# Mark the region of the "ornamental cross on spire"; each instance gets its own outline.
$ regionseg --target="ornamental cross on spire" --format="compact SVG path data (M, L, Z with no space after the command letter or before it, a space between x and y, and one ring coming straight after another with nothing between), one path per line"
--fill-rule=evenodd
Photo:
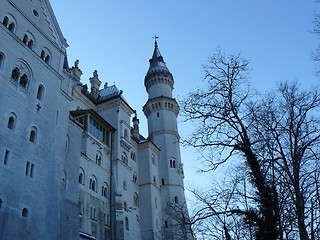
M155 39L155 45L157 48L157 39L160 37L155 35L153 36L155 37L151 37Z

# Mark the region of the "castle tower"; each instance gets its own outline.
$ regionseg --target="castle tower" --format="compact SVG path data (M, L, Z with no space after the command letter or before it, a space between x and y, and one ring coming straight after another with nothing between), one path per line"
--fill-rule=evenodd
M170 216L170 206L175 205L185 206L185 199L183 181L183 165L181 161L178 130L177 125L177 118L179 111L179 107L177 102L172 96L174 81L173 77L165 63L158 48L157 40L155 46L152 58L149 60L150 66L146 75L144 83L148 94L148 100L142 109L148 120L148 138L152 141L161 149L159 157L159 169L161 196L161 203L164 213L162 218L164 236L166 231L169 233L166 239L180 239L181 235L177 238L173 233L178 231L187 232L181 229L181 224L175 223L172 216ZM180 229L173 229L176 225L180 225ZM183 215L187 216L186 210Z

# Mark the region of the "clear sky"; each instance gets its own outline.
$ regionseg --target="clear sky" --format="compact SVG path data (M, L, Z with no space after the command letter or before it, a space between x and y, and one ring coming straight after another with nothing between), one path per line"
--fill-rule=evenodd
M201 78L202 72L202 65L206 60L218 47L228 52L241 52L243 56L251 60L251 81L253 86L261 91L271 89L278 81L298 79L302 85L307 87L318 82L313 73L315 64L312 62L311 53L320 41L311 32L314 13L320 6L312 0L165 0L158 1L152 0L50 0L63 33L70 46L67 50L70 67L76 59L80 60L79 66L83 72L82 82L88 84L88 80L96 68L101 81L110 85L115 83L131 106L138 111L141 133L147 137L147 129L146 120L141 110L147 99L147 94L144 87L144 77L148 69L154 46L153 35L158 35L159 48L165 61L175 80L174 96L181 100L190 92L203 85ZM195 179L206 180L197 176L195 168L199 163L197 159L198 155L191 149L181 148L182 158L185 165L186 185L204 184L200 181L195 183ZM186 137L191 127L179 120L179 128L181 137Z

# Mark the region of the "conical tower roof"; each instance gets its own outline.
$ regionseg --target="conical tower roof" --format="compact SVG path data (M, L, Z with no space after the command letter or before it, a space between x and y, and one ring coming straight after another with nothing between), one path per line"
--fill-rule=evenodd
M164 61L159 49L158 48L158 44L156 40L155 39L155 44L154 51L152 57L149 61L150 65L148 71L149 74L152 70L158 69L156 70L165 70L169 71Z

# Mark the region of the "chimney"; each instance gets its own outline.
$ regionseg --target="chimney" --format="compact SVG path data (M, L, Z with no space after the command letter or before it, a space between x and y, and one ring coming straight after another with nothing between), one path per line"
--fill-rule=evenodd
M96 100L99 96L99 88L101 84L101 82L98 78L98 74L96 69L93 73L93 77L90 78L89 81L90 79L91 89L91 94Z

